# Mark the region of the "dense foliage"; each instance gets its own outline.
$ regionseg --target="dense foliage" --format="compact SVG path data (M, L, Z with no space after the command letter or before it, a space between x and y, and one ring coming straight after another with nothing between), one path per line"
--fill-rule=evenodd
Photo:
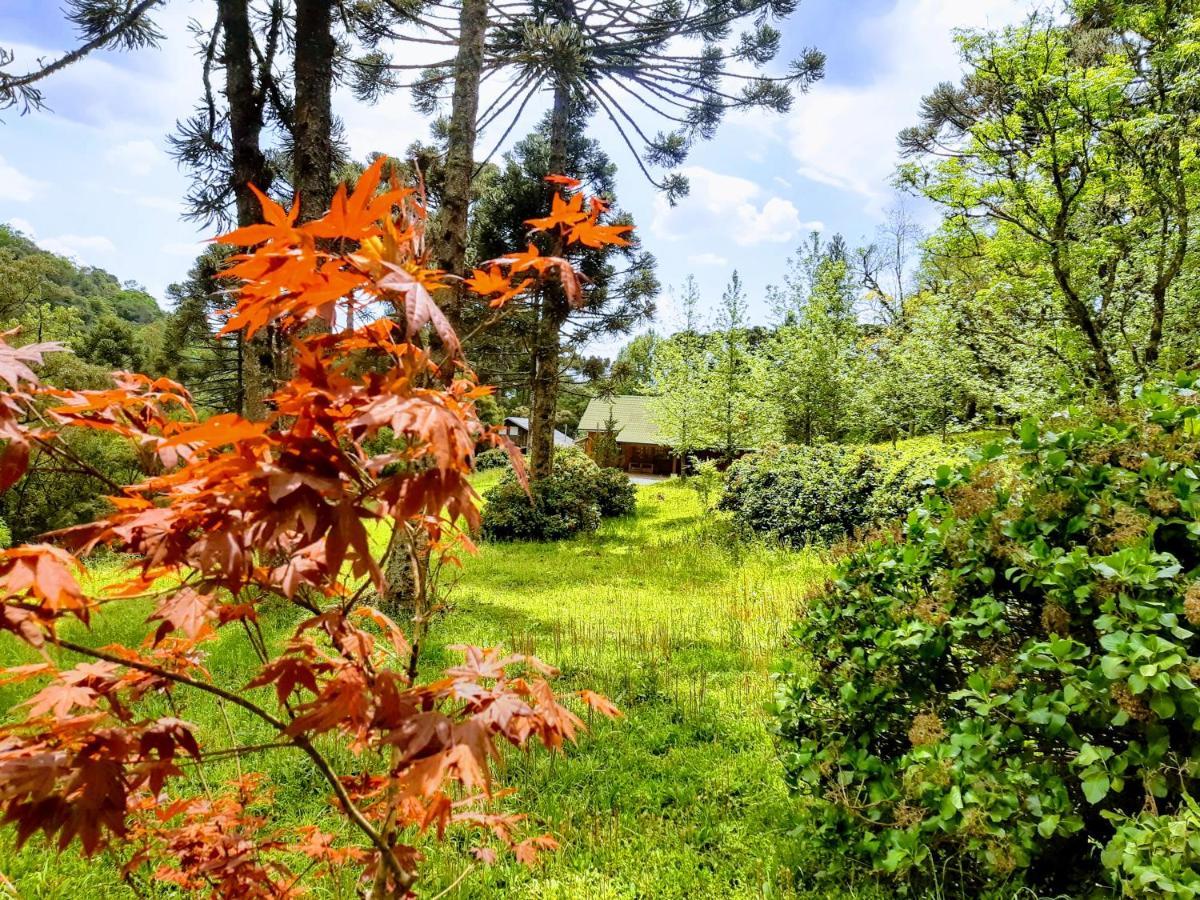
M511 467L511 459L507 452L498 448L493 448L479 453L475 459L475 470L480 472Z
M732 512L735 523L749 531L792 547L838 541L869 525L905 516L922 498L939 466L953 458L951 449L928 449L921 453L898 455L870 448L832 445L777 446L743 458L729 468L719 508Z
M112 505L96 520L57 535L60 545L26 544L0 552L0 629L25 645L35 662L4 667L3 682L36 681L38 692L0 727L0 805L19 846L39 832L63 848L77 841L86 857L107 850L123 860L126 873L221 897L275 897L290 894L298 878L283 856L306 858L304 872L353 866L364 893L378 900L411 896L421 857L413 842L429 827L461 826L487 836L472 849L481 862L507 848L526 861L557 844L550 835L522 834L521 817L491 809L493 764L501 744L560 748L584 726L545 680L554 671L531 657L465 647L463 662L429 683L417 679L417 643L364 598L389 590L385 570L396 547L414 573L431 546L443 555L478 518L471 463L478 444L512 446L476 415L475 400L490 393L471 377L458 338L429 293L443 277L424 257L424 210L411 188L381 184L381 163L364 173L352 195L341 187L326 215L298 225L299 202L288 211L261 195L264 221L219 239L246 250L224 274L238 284L226 332L278 329L295 349L293 371L272 395L267 419L199 415L186 388L170 380L118 372L103 390L62 391L44 387L33 370L61 344L0 345L0 376L9 389L0 397L0 491L20 481L35 451L85 470L89 464L62 435L101 433L123 439L149 474L128 487L109 481ZM314 827L280 829L261 805L273 788L240 764L274 751L292 754L327 788L353 839ZM248 713L267 740L201 735L175 696L204 696ZM97 648L78 628L134 600L153 604L138 639ZM514 285L489 284L478 296L526 290L550 271L568 287L576 275L561 258L517 254L501 264ZM258 662L250 681L234 686L206 666L205 648L223 629L247 640L239 656ZM124 580L97 596L88 596L79 579L82 558L99 547L130 554ZM282 646L265 639L259 613L271 601L295 610L297 623ZM239 760L239 778L212 791L204 778L190 783L181 761L196 771L231 754ZM432 605L426 579L416 578L410 601L418 622ZM560 229L564 244L598 223L600 210ZM390 313L365 323L353 313L366 296ZM578 698L605 713L616 712L603 698L584 692ZM375 528L389 536L383 549L371 542ZM425 343L435 333L437 355Z
M596 531L602 518L629 515L636 509L636 489L621 470L600 467L579 448L559 448L554 475L534 483L527 491L513 472L507 473L499 484L486 493L482 519L482 534L486 539L496 541L552 541Z
M951 876L977 886L1019 874L1044 886L1073 887L1093 879L1104 864L1135 894L1198 882L1195 856L1183 837L1195 815L1187 796L1197 788L1200 702L1200 376L1143 392L1126 412L1072 413L1041 424L1028 419L1009 443L989 445L972 464L940 471L938 491L909 515L902 535L864 545L841 564L835 580L808 605L792 633L793 644L812 649L812 664L799 664L781 683L779 721L790 784L813 797L821 834L843 851L882 871L917 881ZM1094 843L1111 843L1101 859Z

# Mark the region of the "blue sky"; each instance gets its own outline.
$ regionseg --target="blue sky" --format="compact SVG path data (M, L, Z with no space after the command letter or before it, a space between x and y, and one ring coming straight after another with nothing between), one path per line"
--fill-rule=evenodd
M735 266L746 282L754 318L767 318L766 287L781 280L788 256L811 229L844 234L852 244L870 238L896 199L888 183L896 161L895 133L915 120L921 96L941 80L956 79L960 70L951 34L955 28L997 27L1019 20L1028 9L1028 0L804 0L784 26L785 56L811 44L828 54L828 76L784 116L756 112L728 116L715 140L698 146L686 165L693 192L673 210L648 186L611 128L599 123L595 129L619 167L619 201L635 215L644 244L658 257L663 285L678 285L689 272L698 278L706 308L714 307ZM199 67L187 29L188 19L210 17L211 0L174 0L158 20L169 38L159 51L96 54L45 83L49 110L22 116L9 111L0 123L0 220L15 224L45 247L144 284L161 301L168 283L182 278L206 235L179 217L187 180L165 153L166 137L197 99ZM376 150L398 154L428 128L402 93L369 108L339 96L337 106L356 157ZM5 0L0 6L0 45L17 49L19 63L54 54L73 42L55 3L44 0ZM675 324L675 304L664 294L656 327L668 330ZM499 134L485 135L480 145L490 148ZM539 113L530 107L525 117L531 127Z

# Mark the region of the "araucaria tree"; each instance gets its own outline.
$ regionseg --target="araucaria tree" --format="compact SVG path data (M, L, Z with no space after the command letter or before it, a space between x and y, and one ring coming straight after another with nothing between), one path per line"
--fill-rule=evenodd
M424 213L408 189L379 190L381 163L362 176L352 196L339 189L327 214L300 225L298 202L289 212L263 197L264 222L228 234L223 243L249 248L225 274L240 284L226 330L253 335L273 323L294 346L294 370L273 396L270 415L256 422L231 413L201 421L180 384L124 373L109 390L45 391L32 370L56 345L1 346L0 489L10 488L25 472L32 449L86 468L62 435L80 428L127 438L153 475L128 487L111 484L113 511L97 521L51 537L81 555L103 545L134 555L126 581L93 597L79 584L79 561L60 546L36 543L0 552L0 626L32 649L36 661L0 672L2 681L38 679L45 684L0 729L0 808L21 844L40 831L63 847L78 841L87 856L105 850L123 856L130 880L146 877L216 897L290 897L305 871L353 867L371 898L411 897L421 857L413 843L421 831L458 826L479 831L473 855L487 862L506 844L525 860L556 845L551 836L525 833L519 817L490 810L491 764L501 744L563 746L583 726L544 680L551 670L534 659L466 647L464 662L428 684L416 680L413 648L398 626L366 601L386 588L374 531L417 554L418 533L446 553L479 517L470 478L476 446L506 442L477 418L475 402L486 395L462 357L460 343L430 295L441 276L425 264ZM311 826L290 829L272 817L266 776L252 774L255 761L274 753L295 755L324 783L358 841ZM66 620L87 624L136 598L153 605L144 642L99 647ZM526 252L496 264L513 284L488 283L484 292L498 307L551 270L568 286L575 277L565 260ZM204 657L205 644L217 638L242 641L258 668L245 684ZM216 705L247 728L207 735L184 719L187 694ZM283 643L267 637L261 622L265 604L294 606L301 621ZM563 245L610 238L593 214L561 229ZM183 777L233 759L240 775L229 783ZM615 714L604 699L583 691L580 701ZM398 438L380 451L374 438L386 427ZM438 335L436 357L422 338L430 329ZM303 872L289 870L289 857L311 861Z
M1038 15L1019 28L962 37L962 55L970 71L960 88L945 83L925 100L922 124L902 134L902 148L917 161L904 170L910 182L948 210L942 246L961 256L978 255L1052 303L1052 312L1071 326L1070 347L1059 348L1098 395L1115 404L1127 383L1144 379L1161 366L1177 364L1170 336L1195 309L1180 286L1193 233L1198 178L1196 81L1200 64L1194 49L1197 3L1192 0L1109 2L1076 0L1069 23Z
M780 53L781 33L770 24L795 12L796 0L711 0L704 4L607 0L578 4L572 0L521 0L515 3L466 0L460 4L438 2L409 5L387 0L387 7L406 10L408 28L397 29L393 21L381 18L375 35L420 44L456 46L457 53L426 68L412 83L420 106L432 112L444 98L451 101L448 129L446 216L447 267L455 271L466 242L449 236L466 234L471 177L479 158L474 146L482 128L501 123L507 136L532 98L543 91L552 94L552 171L562 174L565 142L573 113L586 105L606 114L649 179L675 197L686 190L686 180L676 174L654 177L651 168L679 166L696 140L711 138L723 114L731 109L762 108L787 111L797 90L804 91L823 75L825 57L816 50L806 49L777 76L760 71ZM499 71L504 86L490 103L480 110L480 83ZM393 64L381 54L371 61L381 68L411 69L409 62Z
M587 187L599 209L614 204L607 214L613 239L581 241L568 248L555 248L552 235L534 235L532 243L540 252L567 256L583 276L579 303L554 282L506 306L498 321L471 339L472 357L491 383L528 392L530 409L530 468L535 479L550 474L553 464L553 439L560 388L567 380L566 364L592 341L624 334L653 314L658 287L654 259L630 233L632 220L615 207L615 167L597 142L584 136L581 115L567 142L568 166ZM565 204L556 199L550 217L544 217L547 175L557 174L552 165L551 123L547 121L506 155L503 169L484 180L472 230L473 255L484 261L525 240L531 220L541 223L583 222L589 214L578 192ZM463 327L474 329L488 319L468 308L462 311ZM489 267L483 264L474 277L481 278Z

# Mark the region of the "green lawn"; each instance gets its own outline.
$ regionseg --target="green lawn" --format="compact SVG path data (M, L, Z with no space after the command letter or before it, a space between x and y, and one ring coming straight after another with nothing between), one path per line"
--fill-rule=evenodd
M530 814L535 828L554 833L564 846L533 870L505 861L490 869L473 866L461 836L426 847L429 859L420 894L435 897L466 873L447 897L752 897L790 895L809 881L822 859L806 852L795 803L786 795L763 708L771 689L770 675L784 633L805 590L827 575L827 564L816 552L786 553L740 546L714 517L704 513L692 492L675 482L640 488L638 516L606 523L595 536L558 544L485 546L454 575L445 613L435 622L422 665L429 676L456 657L446 646L464 642L532 652L563 670L562 689L592 688L608 695L626 712L626 719L602 722L564 755L511 753L501 778L521 793L505 803ZM24 897L131 897L112 858L83 862L72 853L54 855L38 838L17 854L6 831L0 841L0 870ZM272 809L285 821L338 826L322 784L299 754L278 754L264 761L277 787ZM232 632L211 645L209 667L224 685L242 687L254 665L239 633ZM90 640L103 643L140 637L144 608L103 616ZM189 699L179 713L225 744L229 733L221 710L204 697ZM298 613L281 605L267 612L268 633L278 640L296 623ZM311 884L315 896L353 897L349 876ZM230 725L243 744L268 736L233 710ZM2 642L0 664L25 658L14 642ZM231 760L207 775L210 785L237 774ZM15 687L0 687L0 709L7 709L22 696ZM154 883L142 883L145 895L172 896Z

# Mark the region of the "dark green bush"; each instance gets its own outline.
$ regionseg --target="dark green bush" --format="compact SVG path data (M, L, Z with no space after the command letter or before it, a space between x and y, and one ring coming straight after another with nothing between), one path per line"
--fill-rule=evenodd
M483 510L482 534L486 539L496 541L528 540L535 541L559 540L577 534L595 532L602 517L620 516L632 513L636 507L635 489L623 472L611 469L602 469L581 450L571 447L556 450L553 476L534 485L531 496L521 487L513 473L507 473L499 484L485 495L486 503Z
M735 522L752 531L790 546L801 546L813 542L831 542L840 539L866 523L863 511L878 485L881 467L878 458L869 450L830 445L805 447L778 447L745 458L733 464L728 471L719 508L733 512Z
M865 528L905 517L932 489L932 480L940 465L965 460L965 454L947 448L940 442L892 450L834 445L776 447L742 459L730 467L719 507L734 513L734 521L744 529L792 547L834 542Z
M781 678L777 720L790 784L813 798L815 829L843 853L910 882L955 877L970 891L1014 877L1051 890L1096 882L1108 864L1110 879L1153 894L1152 882L1194 879L1195 848L1184 863L1155 857L1179 838L1182 799L1200 778L1200 579L1200 415L1194 376L1169 387L1145 392L1126 414L1074 415L1045 424L1026 422L1012 441L985 448L974 463L939 472L938 491L909 515L901 535L861 546L841 563L835 580L808 605L791 638L812 660ZM1110 844L1103 860L1095 847Z
M531 486L530 494L510 475L485 495L486 503L483 510L482 534L485 539L493 541L553 541L596 531L600 522L600 512L594 498L581 488L580 481L572 476L557 474Z
M507 451L499 448L493 448L478 454L475 459L475 470L479 472L512 467L512 462Z
M635 486L623 471L613 468L603 468L595 477L595 497L601 516L605 518L626 516L635 513L637 504Z

